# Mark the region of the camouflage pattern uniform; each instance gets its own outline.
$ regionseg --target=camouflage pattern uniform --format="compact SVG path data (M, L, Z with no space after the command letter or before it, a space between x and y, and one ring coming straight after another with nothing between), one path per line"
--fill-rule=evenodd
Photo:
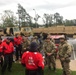
M54 54L55 60L57 57L57 51L55 51ZM55 44L55 40L52 38L51 37L51 41ZM56 45L55 48L56 50Z
M54 71L56 70L56 66L54 54L55 50L55 44L53 42L49 41L50 42L45 41L43 45L43 49L45 53L45 59L47 62L49 70L50 68L51 70L51 66L50 63L52 63ZM47 53L51 53L51 55L47 55Z
M37 36L34 36L31 41L32 42L36 42L38 45L39 43Z
M71 75L70 72L69 66L71 53L72 48L70 44L67 43L67 41L62 42L64 43L60 43L59 48L58 54L60 59L63 70L63 75Z
M30 41L28 39L22 43L22 53L29 49Z

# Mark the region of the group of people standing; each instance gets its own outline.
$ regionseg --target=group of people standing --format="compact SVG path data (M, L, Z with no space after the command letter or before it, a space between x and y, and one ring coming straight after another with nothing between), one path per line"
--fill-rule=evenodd
M56 57L59 58L63 69L63 74L61 75L71 75L70 70L70 64L69 66L71 54L73 46L72 48L71 44L68 43L66 38L65 37L61 37L59 38L60 42L58 48L57 56ZM56 50L55 44L56 43L52 42L52 39L50 42L50 37L47 37L43 45L43 49L45 53L45 59L47 62L49 70L50 69L51 69L53 65L53 69L56 73L56 65L55 56ZM52 66L50 64L51 62Z
M21 35L19 35L17 34L13 39L8 37L9 38L2 39L0 36L0 57L1 71L1 75L5 75L4 74L6 70L6 67L10 73L11 71L13 61L14 51L15 53L16 58L15 59L14 57L15 61L19 60L20 57L21 59L22 53L21 54L22 48L22 40L23 40ZM15 49L16 47L16 51Z
M22 36L17 34L14 38L12 42L10 39L11 38L6 38L3 42L1 38L0 39L0 51L1 63L2 61L1 65L2 69L1 70L1 75L4 75L6 68L7 68L10 73L11 71L13 58L14 50L14 46L15 48L15 54L16 58L14 58L16 62L17 61L20 59L21 59L21 61L22 65L26 67L26 75L44 75L43 71L44 67L45 64L45 66L48 65L48 69L50 69L50 71L53 67L53 71L56 72L56 61L55 57L56 49L55 43L48 35L47 37L44 41L41 36L39 39L37 36L32 36L30 37L26 36ZM66 42L68 41L66 39L65 37L61 37L60 39L60 43L58 48L57 57L58 58L60 59L63 70L63 75L71 75L70 72L69 66L71 54L72 48L70 44ZM3 60L1 59L4 58Z

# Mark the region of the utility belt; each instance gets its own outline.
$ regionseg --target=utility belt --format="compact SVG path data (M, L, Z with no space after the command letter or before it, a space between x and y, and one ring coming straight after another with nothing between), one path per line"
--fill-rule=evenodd
M38 69L33 70L27 69L25 70L31 72L36 72Z
M59 55L59 57L64 58L64 57L65 56ZM67 58L71 57L71 55L67 55L69 56L65 58Z
M9 53L4 53L4 55L13 55L13 52Z
M60 58L65 58L63 56L59 55Z
M45 54L45 57L53 57L54 55L54 54L47 56L49 55Z
M61 61L66 62L70 62L70 57L68 57L64 58L65 57L59 56ZM64 60L62 60L62 58L66 59Z

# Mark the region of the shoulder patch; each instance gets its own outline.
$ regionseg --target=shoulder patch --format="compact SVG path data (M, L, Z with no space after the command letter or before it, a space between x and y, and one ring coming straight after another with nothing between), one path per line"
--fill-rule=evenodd
M37 52L34 52L34 54L37 54Z
M29 53L29 51L26 51L26 53Z

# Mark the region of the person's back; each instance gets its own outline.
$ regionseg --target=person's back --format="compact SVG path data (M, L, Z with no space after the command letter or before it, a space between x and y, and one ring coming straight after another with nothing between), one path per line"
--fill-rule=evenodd
M43 75L42 69L43 71L44 68L44 64L42 56L39 52L36 51L36 47L37 47L35 42L33 42L31 43L31 47L30 51L24 52L24 54L22 56L22 62L21 60L22 64L23 65L26 67L26 75Z
M24 53L22 59L24 60L21 62L26 64L26 68L30 70L35 70L39 68L37 67L41 67L44 68L44 65L42 61L44 59L40 57L42 57L42 55L40 53L36 52L30 52L28 51Z

